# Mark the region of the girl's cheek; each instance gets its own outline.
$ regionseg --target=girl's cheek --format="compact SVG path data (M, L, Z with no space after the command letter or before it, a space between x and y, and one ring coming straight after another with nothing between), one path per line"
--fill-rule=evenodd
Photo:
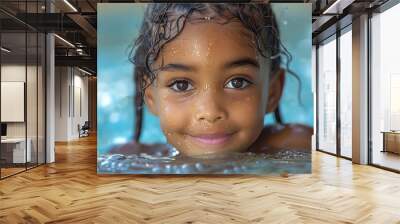
M243 90L243 92L240 92L240 90L234 90L238 92L236 92L229 94L225 95L227 96L225 100L226 101L230 101L231 103L241 107L240 105L248 105L250 108L247 109L254 109L258 107L257 105L261 103L262 95L262 90L261 88L257 86L249 90Z
M242 126L248 126L250 127L260 122L263 118L263 105L262 100L261 93L257 94L250 94L246 96L242 96L242 98L240 99L232 99L231 104L230 110L231 118L234 119L242 124Z
M178 104L174 102L165 102L160 105L160 111L159 116L162 127L169 130L173 130L178 131L185 127L187 114L190 107L184 106L180 104Z
M159 103L160 114L164 114L166 116L173 116L177 114L185 112L183 111L188 108L188 100L185 100L185 98L178 94L167 92L169 91L163 91L160 95L159 99L160 99Z

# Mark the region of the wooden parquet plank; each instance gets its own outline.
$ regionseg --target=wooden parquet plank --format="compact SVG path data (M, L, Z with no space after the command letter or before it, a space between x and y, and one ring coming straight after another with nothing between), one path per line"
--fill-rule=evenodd
M318 152L313 152L313 173L309 175L292 175L286 178L278 176L256 176L246 175L224 176L182 176L104 175L96 175L96 139L92 136L68 143L59 143L56 147L56 163L36 168L7 179L0 181L0 223L119 223L283 223L400 223L400 175L368 166L355 165L348 161Z

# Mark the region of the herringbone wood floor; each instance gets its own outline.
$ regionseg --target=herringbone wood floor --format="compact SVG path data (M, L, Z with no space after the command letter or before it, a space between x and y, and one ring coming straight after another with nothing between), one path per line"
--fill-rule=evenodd
M100 176L96 175L96 138L90 137L74 142L56 145L56 163L40 167L7 179L0 181L0 223L158 223L321 223L400 223L400 175L368 166L352 165L351 162L318 152L313 152L313 173L309 175L295 175L287 177L269 176L262 177L252 176L134 176L130 175Z

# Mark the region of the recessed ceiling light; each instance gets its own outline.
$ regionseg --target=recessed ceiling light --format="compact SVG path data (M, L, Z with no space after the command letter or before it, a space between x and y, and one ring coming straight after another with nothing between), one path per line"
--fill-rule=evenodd
M93 74L85 70L78 67L78 71L79 70L84 73L90 76L94 75Z
M3 51L7 53L10 53L12 51L4 47L1 47L1 51Z
M74 45L70 42L60 36L56 34L53 35L65 43L73 48L75 48L75 45Z
M74 12L78 12L78 10L69 2L67 1L69 0L63 0Z
M342 14L344 9L353 3L356 0L335 0L327 9L326 8L322 14L326 15L329 14Z

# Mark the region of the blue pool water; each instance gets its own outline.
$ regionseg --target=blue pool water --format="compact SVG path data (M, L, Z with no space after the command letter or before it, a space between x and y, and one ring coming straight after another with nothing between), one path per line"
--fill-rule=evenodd
M103 174L112 173L137 174L253 174L260 175L290 173L311 173L311 154L303 152L287 150L272 154L238 153L233 153L221 155L209 155L193 157L187 157L180 155L178 151L172 148L169 153L159 152L152 155L141 153L140 155L134 154L130 155L116 154L106 154L98 156L98 172Z

